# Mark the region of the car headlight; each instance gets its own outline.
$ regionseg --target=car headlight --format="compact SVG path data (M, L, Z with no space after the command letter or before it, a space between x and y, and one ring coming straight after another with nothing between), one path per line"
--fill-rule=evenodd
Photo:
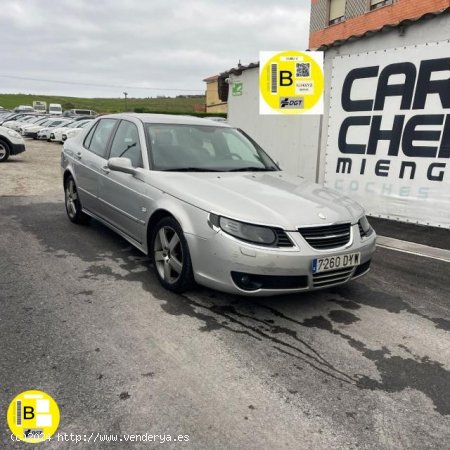
M12 137L17 138L21 137L20 136L16 131L9 129L11 130L8 130L7 134Z
M372 229L370 225L366 216L364 214L359 220L359 226L361 234L365 236L369 235L371 233Z
M272 228L268 227L250 224L211 214L210 216L210 220L213 225L221 229L226 233L239 239L249 242L262 245L270 245L275 244L277 237L276 233Z

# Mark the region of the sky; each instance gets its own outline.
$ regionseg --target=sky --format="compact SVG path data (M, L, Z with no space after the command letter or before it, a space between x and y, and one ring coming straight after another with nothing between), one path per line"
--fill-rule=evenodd
M61 0L1 0L0 27L0 93L20 93L96 97L122 97L125 90L129 97L154 97L158 95L203 94L205 89L203 79L236 66L239 61L243 64L259 61L259 51L304 50L308 44L310 0Z

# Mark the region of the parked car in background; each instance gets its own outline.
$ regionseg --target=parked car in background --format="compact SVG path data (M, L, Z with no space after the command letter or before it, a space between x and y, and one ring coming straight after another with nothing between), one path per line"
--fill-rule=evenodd
M301 292L343 284L368 273L375 248L376 236L359 204L333 190L283 172L271 158L245 133L226 124L190 117L149 114L117 114L100 117L84 132L64 143L62 162L66 210L69 218L74 223L86 222L89 217L96 218L153 259L157 278L164 287L175 292L183 292L195 282L211 288L235 294L254 296Z
M14 108L14 112L18 113L22 112L23 113L31 113L35 112L33 107L32 106L24 105L19 105L18 107Z
M97 115L96 111L85 109L69 109L71 110L67 110L62 114L66 117L68 117L85 116L95 118Z
M0 163L6 161L10 156L19 154L25 151L25 143L22 137L16 131L0 126Z
M54 129L58 127L62 127L72 122L70 119L64 119L61 117L60 121L61 122L55 125L52 123L45 127L40 129L36 135L36 139L41 140L45 140L50 141L50 137L51 133Z
M2 126L6 128L14 129L15 125L20 123L25 122L29 119L33 118L35 116L33 115L24 115L14 120L5 120Z
M31 115L30 112L24 113L25 112L17 113L12 112L1 117L0 118L0 125L3 125L3 123L13 120L17 120L21 117L25 116L29 116Z
M50 134L50 141L55 142L63 143L65 139L63 141L63 135L66 135L67 140L67 134L73 130L77 132L81 131L84 127L91 123L93 119L85 119L83 120L76 120L71 122L67 124L63 127L59 127L52 130Z
M21 117L16 120L9 121L5 121L2 126L18 131L21 126L25 124L29 124L34 123L41 118L43 118L43 116L36 115L34 114L35 115L31 115L27 116L27 115Z
M21 123L16 131L18 131L23 137L24 133L24 132L27 128L42 124L48 121L50 121L49 120L48 116L39 116L36 120L32 120L27 122Z
M47 120L39 124L32 124L28 126L21 127L21 136L37 139L38 132L45 128L53 128L58 126L66 122L66 120L61 118L47 118Z
M62 110L61 104L51 103L49 104L48 113L51 115L62 115L63 111Z

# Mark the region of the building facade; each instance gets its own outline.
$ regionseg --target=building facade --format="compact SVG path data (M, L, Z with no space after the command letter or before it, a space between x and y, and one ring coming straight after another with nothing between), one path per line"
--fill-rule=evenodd
M309 49L316 49L324 45L329 45L338 41L347 39L353 36L360 36L367 32L372 32L388 25L395 25L407 19L414 19L428 13L434 13L450 7L450 0L328 0L312 0L311 5Z
M206 84L206 113L227 113L228 107L226 101L222 101L219 97L218 88L218 82L219 76L215 75L207 78L203 80Z

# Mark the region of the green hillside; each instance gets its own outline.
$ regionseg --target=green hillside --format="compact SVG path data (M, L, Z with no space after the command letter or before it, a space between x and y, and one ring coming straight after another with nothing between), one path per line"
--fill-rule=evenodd
M92 109L99 113L110 113L127 111L146 112L175 113L193 113L200 110L201 106L205 104L205 96L188 97L152 98L143 99L141 98L128 98L126 102L124 98L84 98L19 94L0 94L0 106L8 109L12 109L19 105L28 105L32 106L33 101L37 100L46 101L48 106L49 103L57 103L62 105L63 110L76 108L85 109Z

